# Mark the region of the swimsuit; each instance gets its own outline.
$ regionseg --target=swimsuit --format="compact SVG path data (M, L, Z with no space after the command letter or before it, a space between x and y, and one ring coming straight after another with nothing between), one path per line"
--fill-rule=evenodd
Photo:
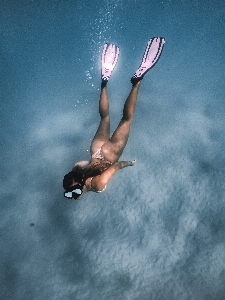
M94 158L95 158L109 162L105 159L103 152L102 154L101 148L95 152L92 156ZM110 163L111 165L111 162Z

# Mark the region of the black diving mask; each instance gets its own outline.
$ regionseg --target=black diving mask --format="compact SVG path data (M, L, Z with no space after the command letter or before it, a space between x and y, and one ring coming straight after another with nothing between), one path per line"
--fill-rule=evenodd
M72 186L67 189L68 190L64 192L64 197L68 198L69 199L70 199L74 198L75 200L83 193L81 185L77 184L77 185Z

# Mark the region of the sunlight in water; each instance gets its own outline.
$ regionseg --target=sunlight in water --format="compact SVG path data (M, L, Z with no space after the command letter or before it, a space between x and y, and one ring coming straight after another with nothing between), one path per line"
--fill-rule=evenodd
M112 64L106 62L103 64L104 68L105 68L109 70L113 70L113 68Z

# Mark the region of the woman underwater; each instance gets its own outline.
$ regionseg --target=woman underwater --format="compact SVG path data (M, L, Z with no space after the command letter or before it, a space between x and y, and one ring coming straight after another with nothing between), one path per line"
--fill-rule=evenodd
M140 83L144 76L157 62L161 54L165 42L164 38L158 37L150 39L148 43L141 63L137 71L131 79L132 87L131 91L124 105L122 118L117 128L110 139L110 124L109 107L106 88L107 83L118 60L119 54L119 49L116 45L110 44L105 44L102 54L101 68L102 74L101 91L99 103L99 111L101 119L100 124L91 144L91 159L88 161L77 162L71 172L64 176L63 185L65 190L64 195L66 198L80 200L85 192L100 192L104 191L108 182L117 171L128 166L133 166L136 162L135 160L131 161L118 161L126 145L135 108Z

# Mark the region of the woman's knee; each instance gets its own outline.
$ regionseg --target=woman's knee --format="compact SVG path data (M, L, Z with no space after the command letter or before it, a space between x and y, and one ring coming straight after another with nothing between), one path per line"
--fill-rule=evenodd
M108 122L110 121L110 118L109 113L100 113L101 121Z
M128 122L129 123L130 122L131 124L132 119L132 115L128 114L125 112L123 112L123 116L122 117L121 122Z

